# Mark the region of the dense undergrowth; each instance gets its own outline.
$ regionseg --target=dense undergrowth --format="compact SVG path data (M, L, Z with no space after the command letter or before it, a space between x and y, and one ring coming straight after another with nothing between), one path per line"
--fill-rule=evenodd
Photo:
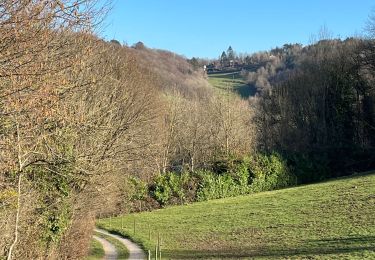
M283 158L279 153L265 154L258 153L252 156L248 156L241 159L236 159L232 158L215 162L210 170L206 170L171 172L155 175L150 185L136 178L130 178L129 183L130 201L127 202L134 206L131 210L143 210L155 207L178 204L182 204L197 201L204 201L214 199L230 197L294 186L294 185L322 180L327 177L328 168L323 165L318 166L318 162L313 162L302 156L295 156L288 160Z

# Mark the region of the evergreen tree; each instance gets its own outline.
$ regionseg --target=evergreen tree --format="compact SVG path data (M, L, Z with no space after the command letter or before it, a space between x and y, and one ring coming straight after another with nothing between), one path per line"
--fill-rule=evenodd
M225 51L223 51L220 58L221 65L224 66L227 64L228 60L228 59L227 55Z
M235 58L234 52L231 46L229 46L227 50L227 57L229 61L234 60Z

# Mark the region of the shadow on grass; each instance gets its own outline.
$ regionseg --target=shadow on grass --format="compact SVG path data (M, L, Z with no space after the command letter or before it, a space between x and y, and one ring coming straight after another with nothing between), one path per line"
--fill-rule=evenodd
M255 95L257 92L257 90L255 86L253 85L249 85L245 84L247 85L242 85L234 87L233 91L241 96L242 98L247 99L252 96L256 96Z
M215 78L232 79L242 79L242 77L237 70L236 72L222 73L213 74L209 74L209 77L211 78Z
M301 246L297 248L289 247L286 245L276 245L268 246L260 245L246 248L240 247L241 248L222 249L202 251L196 250L181 250L165 251L164 254L175 259L210 259L241 258L257 257L272 258L285 258L297 256L311 256L318 255L326 257L332 254L344 254L357 253L363 251L375 251L375 236L364 236L362 237L352 237L332 239L312 240L302 241Z
M257 92L256 86L252 85L246 84L245 80L238 71L234 73L230 73L216 74L210 75L211 80L215 80L221 79L221 84L215 86L224 90L226 89L226 85L231 86L232 91L237 94L241 96L242 98L247 99L252 96L254 96Z

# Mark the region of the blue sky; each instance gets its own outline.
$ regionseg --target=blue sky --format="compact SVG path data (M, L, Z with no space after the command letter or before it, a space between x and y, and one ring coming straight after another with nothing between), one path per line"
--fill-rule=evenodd
M139 41L151 48L166 49L189 57L216 58L231 45L236 52L251 53L261 50L265 50L288 43L297 43L308 44L312 34L317 34L320 28L324 26L336 37L344 38L363 33L367 18L371 11L375 6L375 0L316 0L312 1L296 0L253 0L114 0L114 7L107 17L101 34L106 40L116 39L121 42L131 45Z

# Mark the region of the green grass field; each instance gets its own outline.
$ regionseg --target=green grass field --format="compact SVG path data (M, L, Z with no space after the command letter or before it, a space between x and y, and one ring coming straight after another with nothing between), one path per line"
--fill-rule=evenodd
M188 205L171 207L151 212L147 212L98 221L98 226L110 230L118 232L130 237L148 249L154 249L159 232L162 241L161 246L164 259L194 259L198 258L211 259L237 259L241 258L282 259L375 259L375 173L358 176L330 181L322 183L232 198L216 200ZM135 236L133 225L135 219ZM123 223L125 229L120 229Z
M111 243L111 244L115 246L116 249L118 254L118 260L123 260L128 259L129 253L126 247L118 240L110 236L102 234L102 233L95 232L95 235L104 239Z
M90 245L89 251L89 255L86 258L86 260L98 260L103 259L105 252L104 254L104 250L102 246L97 240L93 239L92 238Z
M226 91L230 90L230 91L238 94L242 97L244 98L248 98L250 96L254 96L256 92L256 90L254 86L247 85L244 78L241 76L239 72L235 72L233 73L210 74L208 76L208 80L211 85L216 88L222 91Z

